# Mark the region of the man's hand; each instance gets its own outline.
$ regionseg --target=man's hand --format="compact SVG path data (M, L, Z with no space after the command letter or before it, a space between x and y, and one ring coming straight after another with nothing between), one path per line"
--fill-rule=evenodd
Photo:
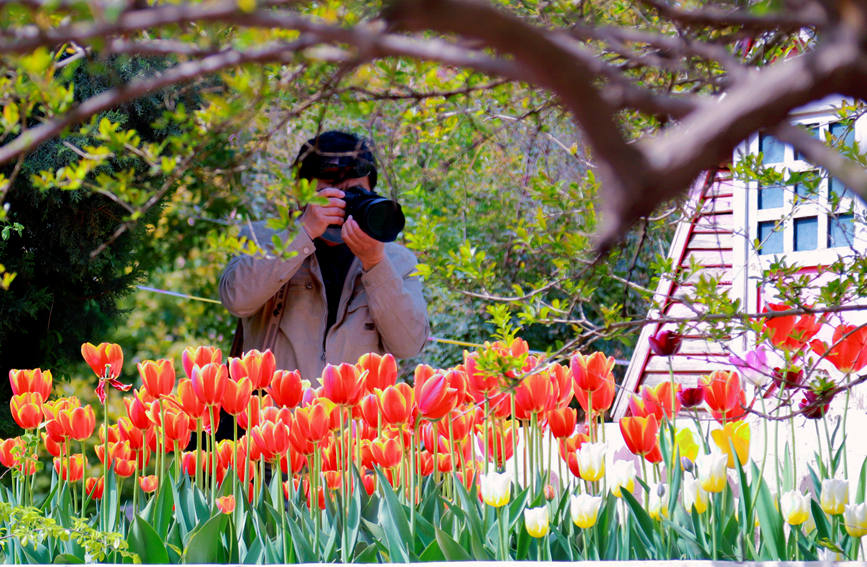
M328 204L324 205L309 203L301 217L301 223L307 234L312 239L318 238L325 232L329 225L340 225L344 224L344 214L345 202L343 201L344 193L342 190L331 187L327 187L318 191L318 196L328 198Z
M365 271L369 270L379 263L384 257L384 243L373 238L368 235L363 231L355 220L350 216L346 220L342 227L341 234L342 238L354 255L358 257L362 262L362 266Z

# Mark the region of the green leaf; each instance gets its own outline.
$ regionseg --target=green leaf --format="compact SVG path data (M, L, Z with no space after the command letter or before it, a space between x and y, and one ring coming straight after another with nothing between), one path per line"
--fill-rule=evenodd
M314 563L320 561L313 548L313 543L304 532L302 532L295 521L287 522L291 536L291 545L295 552L300 563ZM312 538L312 532L308 532Z
M435 539L429 543L419 556L419 562L443 562L447 560Z
M245 555L243 560L243 564L260 564L261 562L264 551L261 539L256 538L252 542Z
M446 560L451 561L470 561L478 558L472 557L468 551L461 546L448 534L435 526L436 541L439 545Z
M228 521L228 515L218 513L191 533L186 544L182 559L184 563L202 564L207 563L228 563L228 554L222 542L222 536L226 532Z
M636 522L636 532L642 540L642 544L649 550L654 547L653 543L654 525L653 520L631 493L627 491L621 490L622 497Z
M133 521L127 539L130 551L137 554L143 563L154 564L169 564L169 555L161 537L151 525L141 517L137 515Z
M84 560L81 558L71 554L60 554L55 557L53 563L56 564L84 564Z
M414 544L407 519L404 506L400 504L394 491L387 489L382 490L383 498L380 503L380 516L385 533L391 562L410 562L410 546ZM378 482L382 487L391 487L388 481L381 471L377 468Z
M768 550L770 560L787 560L785 541L781 517L775 506L772 496L764 480L759 474L755 463L753 463L753 476L759 484L758 496L756 504L762 538L762 546Z

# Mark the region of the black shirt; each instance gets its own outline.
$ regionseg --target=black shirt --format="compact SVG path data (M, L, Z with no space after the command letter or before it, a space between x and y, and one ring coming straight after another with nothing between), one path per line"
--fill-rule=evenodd
M326 334L336 320L341 295L347 273L351 264L355 257L346 244L331 246L321 239L317 238L314 242L316 249L316 254L325 287L328 311L326 330Z

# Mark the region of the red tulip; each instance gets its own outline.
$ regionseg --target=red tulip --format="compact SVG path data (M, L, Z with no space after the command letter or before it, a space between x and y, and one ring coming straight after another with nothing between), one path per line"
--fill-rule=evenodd
M209 406L214 406L220 403L228 378L228 371L224 365L217 363L209 363L201 367L197 366L193 367L191 380L193 391L202 403Z
M556 408L548 412L547 417L550 431L553 437L558 439L568 437L574 433L577 422L577 411L572 408L567 407L563 408Z
M298 473L307 465L308 461L305 456L295 451L287 452L291 455L292 467L291 474ZM279 462L281 469L284 474L290 474L288 468L288 459L286 454L280 456Z
M248 377L244 377L237 381L233 380L226 380L225 387L221 400L221 408L231 415L236 416L247 409L251 398L252 388L252 383Z
M371 445L371 450L375 461L384 469L389 469L398 465L401 461L403 453L402 452L400 442L394 438L381 438L373 441Z
M303 441L315 444L321 443L328 435L330 431L330 416L335 406L327 399L319 398L307 407L301 407L296 409L294 414L295 424ZM300 451L304 453L309 453L309 451Z
M652 407L659 408L657 417L660 421L664 418L670 419L680 411L680 401L676 394L680 389L680 384L674 385L674 393L672 390L672 383L669 381L663 381L652 387L644 386L641 391L642 398L648 407Z
M200 419L207 414L207 407L199 398L196 394L193 388L192 382L189 378L184 378L179 381L177 385L176 402L190 417Z
M811 347L814 352L828 360L840 371L846 373L857 372L867 365L867 326L841 325L835 328L830 347L815 338L811 343Z
M700 386L696 387L679 389L677 393L678 399L684 408L693 408L699 406L704 400L704 389Z
M54 457L60 457L63 452L62 440L58 441L48 434L42 432L41 436L44 446L49 454ZM0 462L2 462L2 456L0 456Z
M140 429L147 429L151 424L147 413L149 407L149 403L144 402L140 396L138 391L134 391L132 398L126 395L123 399L130 422L136 427Z
M680 348L683 338L681 334L671 330L661 330L649 337L649 343L651 351L658 356L669 356L676 353Z
M377 394L366 394L361 400L358 406L361 416L365 423L371 428L376 429L380 424L380 417L379 398Z
M234 495L226 495L228 496L219 497L215 500L217 508L224 514L230 514L234 511L236 504Z
M82 356L98 377L105 378L115 379L119 377L122 368L123 360L123 352L119 345L111 343L101 343L98 347L88 342L81 345L81 352Z
M585 432L586 430L584 426L580 426L578 431L568 437L560 438L558 443L560 456L563 460L568 460L570 455L575 454L580 447L586 442L590 442L590 437Z
M98 479L92 477L87 479L86 484L86 492L92 499L97 500L102 499L104 490L104 477L100 476Z
M609 409L613 402L615 395L615 382L606 380L598 390L592 392L592 414L600 414ZM585 415L589 416L588 404L591 403L591 393L585 390L575 389L574 393L575 397L579 404L585 412Z
M207 346L201 346L197 347L187 347L182 354L182 363L185 373L188 378L192 378L192 371L195 366L203 366L210 363L220 364L222 361L222 354L221 349Z
M413 416L414 404L414 391L407 383L400 383L386 388L377 392L379 407L382 413L382 418L385 423L398 426L406 425L410 421Z
M289 437L289 431L286 425L282 423L269 422L265 422L251 429L251 436L258 449L262 454L266 461L272 461L275 457L283 454L288 450L290 442Z
M529 375L522 379L515 390L515 402L516 412L522 416L528 416L534 414L540 414L554 408L557 402L556 392L557 386L550 375L546 372L538 372Z
M8 468L12 469L17 467L24 452L26 447L24 439L20 437L15 437L0 441L0 464Z
M513 456L513 435L511 422L502 421L498 421L488 428L488 459L499 467L504 466L506 461Z
M803 397L799 403L799 408L805 417L809 419L821 419L828 411L832 397L825 393L817 393L811 390L806 390Z
M293 408L297 406L302 400L303 388L300 371L277 370L273 375L268 390L274 401L279 406Z
M634 454L642 456L650 462L660 462L662 457L657 436L659 427L659 424L655 416L651 415L647 417L627 417L621 418L619 424L623 438L629 450Z
M49 398L52 388L52 375L50 370L33 369L31 370L10 370L9 375L13 396L27 392L35 392L41 394L43 401Z
M155 398L171 394L174 387L176 378L174 368L171 360L165 359L161 359L157 361L147 360L138 363L137 367L145 388L149 394Z
M322 391L322 396L341 406L355 406L360 400L364 392L364 383L357 367L349 364L344 363L337 366L327 364L321 375Z
M457 404L456 396L458 392L455 388L450 387L446 376L441 372L436 372L428 377L424 377L426 373L416 373L416 380L414 386L415 398L419 414L424 418L432 421L440 419L451 411Z
M157 475L150 475L146 476L139 477L139 483L141 488L143 492L147 493L151 493L155 491L158 485L158 479Z
M614 383L614 379L612 371L615 361L613 357L606 357L602 352L596 352L588 357L577 353L571 358L570 367L573 379L573 385L577 396L578 389L586 392L599 390L605 383L609 382Z
M815 315L807 314L799 316L796 315L764 318L763 329L767 333L771 343L780 348L795 351L801 350L820 329L823 322L816 320ZM784 304L769 304L762 312L778 312L788 310L792 308Z
M34 429L42 423L43 419L43 400L41 394L34 392L27 392L12 397L10 403L10 407L13 419L22 429Z
M560 408L564 408L569 405L574 392L572 376L570 369L562 364L553 363L548 366L546 370L552 378L556 386L556 407Z
M251 350L243 354L242 358L230 358L229 363L229 368L232 378L237 381L245 376L250 378L254 390L266 388L269 384L276 370L276 362L274 354L269 350L262 352L255 350Z
M464 355L464 363L467 379L468 388L474 397L479 400L489 398L499 391L501 379L500 375L483 370L478 367L478 353L469 353L465 350ZM417 366L416 371L416 383L418 380L419 368Z
M747 412L745 406L745 395L741 385L739 375L735 372L729 372L718 370L702 378L702 386L704 390L705 403L711 410L714 417L721 421L737 421L745 417Z
M397 377L397 364L394 356L389 353L382 355L374 353L367 353L360 357L357 365L360 373L368 372L363 378L365 391L369 393L373 393L375 389L383 390L387 387L395 384Z
M82 454L75 454L63 459L58 458L54 458L53 462L55 470L63 479L69 482L77 482L82 480L85 462Z

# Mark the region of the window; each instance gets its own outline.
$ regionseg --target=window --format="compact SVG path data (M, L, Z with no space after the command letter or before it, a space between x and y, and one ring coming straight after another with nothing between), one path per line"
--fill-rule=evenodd
M802 252L820 251L824 249L853 246L858 221L854 212L854 203L861 203L860 199L840 181L805 160L803 155L768 134L761 133L757 138L753 151L761 152L764 165L781 172L791 185L771 185L759 186L749 193L749 201L752 239L759 254L763 256ZM800 125L813 137L828 143L852 145L855 140L854 125L849 121L823 121L815 119Z

